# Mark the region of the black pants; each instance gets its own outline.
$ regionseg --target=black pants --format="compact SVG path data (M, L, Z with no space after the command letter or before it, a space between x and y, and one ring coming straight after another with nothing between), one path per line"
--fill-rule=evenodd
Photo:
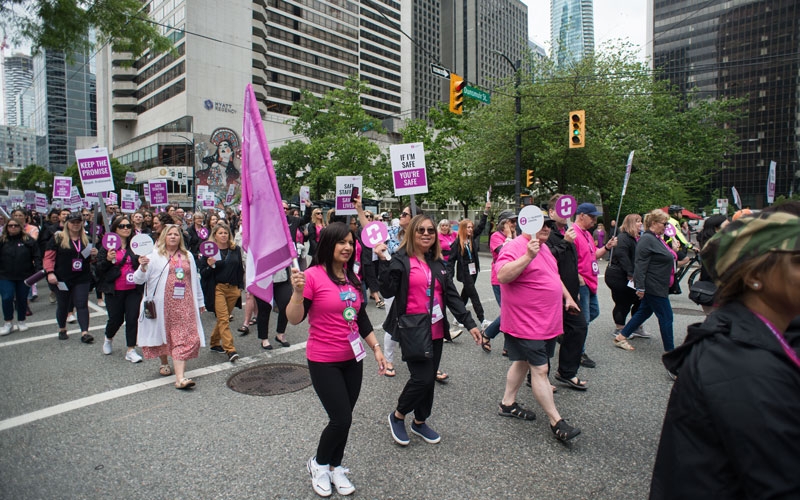
M293 292L290 280L284 282L274 283L273 288L274 301L278 315L276 333L280 334L285 333L288 323L285 310L291 298ZM255 297L258 309L257 318L257 324L258 338L262 340L269 338L268 330L269 326L270 315L272 308L271 304Z
M88 299L90 283L86 283L72 284L68 284L69 290L65 291L59 290L55 285L49 285L50 289L56 294L57 300L56 318L59 329L62 330L66 329L66 319L68 314L74 306L76 310L77 320L82 333L88 331L89 325L89 318Z
M636 295L635 290L627 286L628 278L624 271L613 266L607 268L605 275L605 281L611 292L612 298L615 304L612 313L614 321L616 325L625 325L628 314L633 316L638 309L640 300Z
M142 294L137 288L127 290L117 290L112 293L105 294L105 299L108 316L108 320L105 331L105 337L109 339L114 337L124 321L126 326L126 346L130 348L137 346L138 323L139 309L142 298Z
M352 360L342 362L326 363L308 361L310 376L314 388L329 418L329 422L321 434L316 455L317 464L336 467L341 465L352 422L352 413L359 396L363 377L363 363Z
M430 416L433 404L436 373L439 368L442 353L443 339L433 340L433 358L422 361L407 362L407 366L410 373L410 377L398 399L397 411L406 416L413 411L415 421L424 422Z
M462 290L460 296L466 307L468 301L472 302L473 309L477 317L479 325L484 321L484 310L482 306L481 301L474 283L475 281L475 277L471 275L464 278Z
M559 355L559 365L558 372L562 377L570 379L576 376L580 364L580 360L588 329L584 314L570 314L564 311L563 320L563 329L564 331L560 346Z

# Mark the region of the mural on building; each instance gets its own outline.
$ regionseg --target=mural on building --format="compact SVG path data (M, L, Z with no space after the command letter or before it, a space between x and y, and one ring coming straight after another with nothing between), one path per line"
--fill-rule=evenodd
M224 199L230 184L238 186L240 182L240 170L236 164L241 157L240 140L236 132L228 128L217 128L211 135L210 142L217 147L216 151L202 159L203 169L196 171L197 185L208 185L210 191L213 191L218 199Z

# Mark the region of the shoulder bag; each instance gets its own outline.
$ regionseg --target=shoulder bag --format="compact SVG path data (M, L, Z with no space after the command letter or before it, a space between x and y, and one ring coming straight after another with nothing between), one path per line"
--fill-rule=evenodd
M398 318L397 332L402 353L402 359L404 362L415 361L424 361L433 358L432 327L432 316L430 312L433 306L433 299L436 277L432 275L430 291L430 295L429 312L417 314L402 314Z
M147 283L145 283L145 298L143 302L143 306L144 314L145 318L150 319L157 319L157 313L156 306L154 300L155 290L153 291L153 295L148 297L147 294ZM162 270L156 283L156 290L158 284L163 276L165 270L169 269L169 260L166 264Z

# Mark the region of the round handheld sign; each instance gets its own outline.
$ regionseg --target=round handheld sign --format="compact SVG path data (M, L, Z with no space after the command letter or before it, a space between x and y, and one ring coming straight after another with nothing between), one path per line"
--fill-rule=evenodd
M121 248L121 239L118 234L114 233L106 233L102 238L102 245L105 249L109 251L113 250L117 250Z
M379 221L375 221L364 227L361 233L361 241L366 247L373 248L379 244L386 242L389 238L388 229L385 223Z
M202 256L208 257L212 257L216 255L219 251L219 247L215 242L211 241L205 241L200 246L200 252Z
M671 224L666 224L664 230L664 234L669 237L673 237L677 234L676 232L676 228Z
M573 196L569 195L563 195L557 199L554 209L557 216L561 218L567 219L571 218L574 214L577 208L577 204L576 200Z
M154 245L153 241L149 235L145 234L138 234L131 239L131 248L134 254L141 256L150 254L153 251Z
M544 222L544 217L540 208L534 205L528 205L521 210L518 217L518 223L523 233L533 235L539 232L543 226Z
M208 228L202 227L201 228L197 230L198 237L203 240L207 238L209 234Z

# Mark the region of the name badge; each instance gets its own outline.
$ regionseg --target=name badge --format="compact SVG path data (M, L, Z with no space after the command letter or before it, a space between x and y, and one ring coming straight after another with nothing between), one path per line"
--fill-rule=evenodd
M592 262L592 271L593 275L598 275L599 273L599 267L596 261Z
M130 272L126 274L126 282L129 284L134 284L133 274L134 273Z
M438 298L434 298L433 308L431 312L431 316L432 324L434 324L440 321L444 318L443 312L440 304L439 303Z
M186 284L184 283L175 283L174 285L173 298L178 299L183 299L185 295Z
M366 357L366 352L362 340L360 336L357 332L352 332L348 334L348 339L349 341L357 362L359 362Z
M360 262L355 262L353 268L353 270L354 274L358 274L360 270Z
M74 272L78 272L82 271L83 267L83 260L81 259L72 259L72 271Z
M351 291L343 291L339 293L340 297L340 300L344 301L348 301L355 302L357 299L355 292Z
M89 258L93 246L92 244L88 244L81 252L81 255L85 258Z
M475 263L469 263L468 266L469 274L471 275L475 275L477 272Z

